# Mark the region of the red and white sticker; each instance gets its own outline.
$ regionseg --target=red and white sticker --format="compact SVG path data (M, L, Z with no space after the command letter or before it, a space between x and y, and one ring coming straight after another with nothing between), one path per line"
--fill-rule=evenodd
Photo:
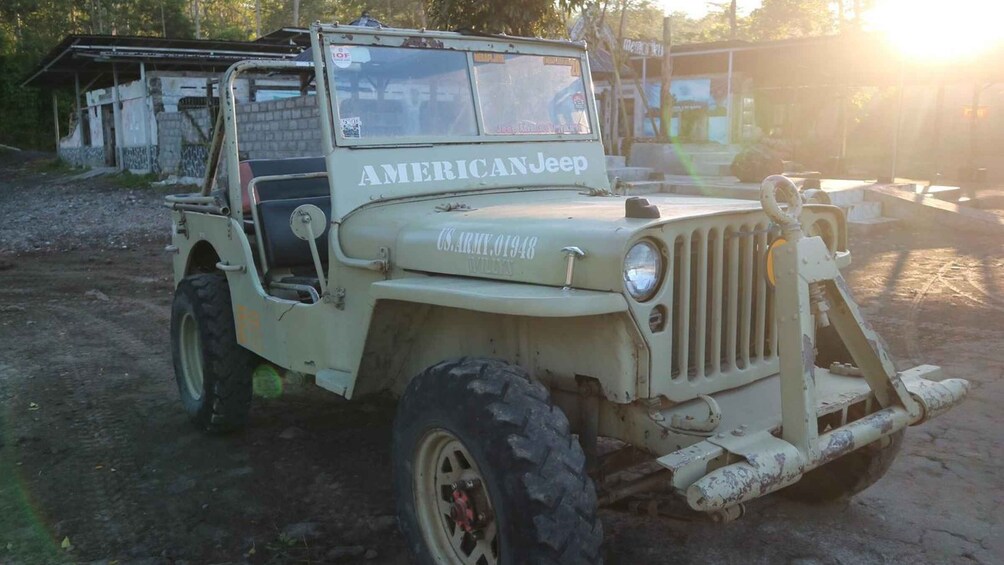
M346 68L350 66L352 62L352 54L349 47L341 46L332 46L330 49L334 65L339 68Z

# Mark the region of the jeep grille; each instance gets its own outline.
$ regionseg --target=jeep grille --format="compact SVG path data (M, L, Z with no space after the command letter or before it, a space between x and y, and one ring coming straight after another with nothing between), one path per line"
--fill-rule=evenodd
M672 304L667 304L672 322L668 330L673 352L671 377L675 381L704 379L740 372L756 371L761 368L768 374L777 370L777 335L775 330L773 292L768 286L763 272L766 248L769 241L769 221L762 217L747 223L726 223L702 227L670 237L667 283L672 289L667 288L663 296L672 298Z

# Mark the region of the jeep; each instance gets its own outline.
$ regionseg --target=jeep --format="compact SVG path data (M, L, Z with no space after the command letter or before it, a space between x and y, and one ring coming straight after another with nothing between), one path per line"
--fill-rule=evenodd
M175 291L171 324L173 360L182 403L194 424L209 432L233 431L248 422L255 369L263 365L306 377L322 389L351 400L388 392L398 398L391 450L399 525L419 563L599 563L603 534L596 508L639 500L670 500L692 513L725 522L740 516L744 503L776 491L811 501L852 496L881 478L898 452L906 426L923 423L960 403L969 389L966 380L944 378L934 365L897 371L882 341L862 316L839 269L850 263L844 214L779 176L764 179L759 202L662 194L630 197L610 187L584 43L462 33L313 24L310 31L312 61L242 61L221 78L222 103L201 192L170 196ZM293 74L312 84L320 136L320 155L281 159L242 159L234 81L249 73Z

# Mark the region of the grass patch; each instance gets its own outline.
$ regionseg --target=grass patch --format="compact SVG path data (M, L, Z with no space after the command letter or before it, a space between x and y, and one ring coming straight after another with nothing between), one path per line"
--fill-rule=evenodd
M119 187L129 189L148 188L152 182L158 180L158 176L154 173L138 174L133 174L127 170L120 173L109 177L114 184Z
M33 504L22 475L23 468L17 465L17 453L10 430L5 424L4 414L0 410L0 563L51 564L66 562L66 556L49 534L40 514Z
M53 158L49 159L37 159L30 161L29 168L35 172L48 173L63 173L78 172L82 169L76 169L69 163L59 158Z

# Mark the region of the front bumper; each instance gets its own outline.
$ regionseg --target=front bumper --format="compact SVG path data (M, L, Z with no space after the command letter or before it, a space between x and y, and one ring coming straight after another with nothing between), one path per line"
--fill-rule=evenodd
M719 511L751 500L797 482L803 474L857 449L891 435L908 426L918 424L943 413L963 401L970 385L962 379L933 380L941 377L941 368L925 365L901 372L900 379L921 410L912 413L902 406L889 406L850 421L847 413L858 405L869 405L874 401L865 380L817 371L817 389L821 392L816 414L819 419L834 415L847 423L822 431L814 441L816 449L802 450L777 436L779 422L760 422L754 426L733 421L717 428L725 431L717 433L702 441L659 458L658 463L672 472L671 485L679 492L684 493L691 508L704 512ZM667 414L663 421L672 421L672 414Z

